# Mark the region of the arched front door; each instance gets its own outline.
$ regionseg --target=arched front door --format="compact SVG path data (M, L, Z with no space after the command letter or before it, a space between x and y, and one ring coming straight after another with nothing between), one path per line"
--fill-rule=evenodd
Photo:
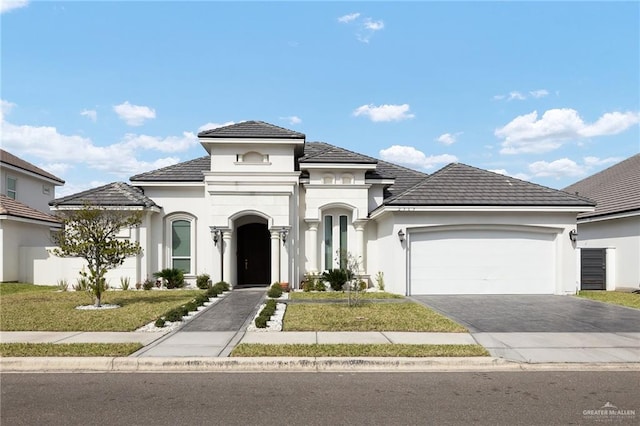
M237 267L238 285L266 285L270 284L271 271L270 270L271 249L270 242L270 234L266 224L256 223L252 223L237 227Z

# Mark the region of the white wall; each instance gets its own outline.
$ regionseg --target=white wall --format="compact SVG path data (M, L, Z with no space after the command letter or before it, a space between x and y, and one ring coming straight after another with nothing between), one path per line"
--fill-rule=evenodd
M38 245L45 246L51 244L50 231L50 226L27 222L6 219L0 221L0 239L1 243L0 252L0 282L5 281L23 281L24 277L20 273L20 264L22 260L19 256L21 247L26 246Z
M15 170L10 166L3 164L0 170L0 193L7 195L7 177L12 177L17 179L16 190L16 200L21 202L26 205L42 212L49 213L50 209L48 203L55 198L55 186L51 181L33 174L26 173L19 170ZM49 194L44 192L44 187L49 188Z
M578 232L578 248L615 248L615 280L614 284L616 288L627 287L637 288L640 284L640 215L623 218L579 223L577 228Z
M397 234L401 228L406 235L413 229L427 226L450 225L501 225L534 226L558 229L555 248L557 270L556 275L556 294L574 294L578 284L575 265L577 253L568 236L570 230L575 228L575 213L509 212L445 212L398 212L386 214L376 218L377 225L376 229L377 239L369 239L368 262L367 269L373 277L378 270L384 272L387 291L406 295L407 279L407 262L406 241L401 244Z

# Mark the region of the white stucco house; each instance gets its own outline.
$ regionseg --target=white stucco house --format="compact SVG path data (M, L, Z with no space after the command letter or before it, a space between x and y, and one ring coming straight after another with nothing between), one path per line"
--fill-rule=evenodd
M6 151L0 149L0 282L13 281L19 281L30 266L21 262L25 257L20 257L20 251L27 247L43 247L51 244L51 231L60 228L59 221L50 214L49 204L55 197L55 188L64 184L63 180L40 168Z
M200 158L130 177L130 183L117 182L52 201L52 209L78 208L86 203L145 211L142 225L121 235L139 241L145 252L109 274L113 280L125 275L138 283L164 267L181 267L189 280L205 272L215 281L225 280L233 286L266 285L280 280L297 288L306 274L340 267L339 252L347 252L360 260L360 273L374 286L376 273L383 272L387 291L403 294L573 294L577 289L576 250L569 233L576 228L576 215L593 211L594 203L586 198L461 164L451 164L430 175L321 142L307 142L304 134L259 121L249 121L201 132L198 136L206 154ZM56 266L58 273L71 275L59 278L49 269L64 260L49 259L31 272L36 283L63 278L74 279L79 263L72 268Z
M595 211L579 213L578 218L578 247L580 251L580 277L582 289L614 290L618 288L638 288L640 284L640 153L565 188L567 192L587 197L597 202Z

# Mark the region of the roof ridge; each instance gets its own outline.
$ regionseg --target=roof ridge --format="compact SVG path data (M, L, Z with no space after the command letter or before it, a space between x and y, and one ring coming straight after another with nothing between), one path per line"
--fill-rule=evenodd
M604 174L614 168L616 168L626 163L636 159L636 157L640 157L640 152L633 155L614 164L613 164L608 167L582 179L578 181L571 184L564 188L565 189L575 186L584 182L588 180L592 180L597 181L595 178L600 176ZM603 182L598 184L599 187L603 185Z
M212 156L208 155L205 155L193 159L187 160L170 165L162 167L161 168L148 171L131 176L129 179L131 181L148 174L159 172L181 165L203 160Z
M450 163L431 174L426 174L425 178L408 188L404 191L389 198L385 200L384 199L384 203L390 202L400 197L408 194L414 191L419 186L423 184L434 176L457 163Z
M307 143L321 143L325 145L330 149L334 148L339 150L345 152L358 156L363 157L367 159L372 160L376 163L379 161L377 158L369 156L369 155L359 153L345 148L339 147L329 143L322 141L312 141ZM311 157L308 158L313 158L318 156L326 152L326 150L321 152L320 152L311 156Z
M13 166L25 171L36 174L42 177L56 181L61 184L65 184L65 181L40 167L9 152L5 150L0 148L0 162Z

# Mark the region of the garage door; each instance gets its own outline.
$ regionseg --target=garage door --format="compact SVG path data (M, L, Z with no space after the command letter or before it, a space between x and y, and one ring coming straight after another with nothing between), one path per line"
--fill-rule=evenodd
M554 294L556 276L554 234L505 230L447 230L445 231L410 233L410 294Z

